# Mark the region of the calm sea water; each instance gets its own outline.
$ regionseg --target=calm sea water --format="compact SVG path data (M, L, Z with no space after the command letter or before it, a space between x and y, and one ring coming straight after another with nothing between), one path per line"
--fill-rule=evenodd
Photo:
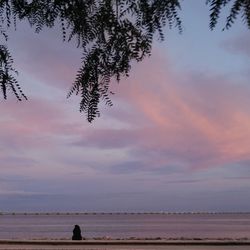
M60 215L52 214L48 215L44 214L40 215L30 214L18 214L14 215L10 214L0 215L0 239L71 239L73 228L75 224L79 224L82 230L82 235L87 238L101 237L122 238L138 237L139 238L210 238L214 239L219 238L250 238L250 214L58 214Z

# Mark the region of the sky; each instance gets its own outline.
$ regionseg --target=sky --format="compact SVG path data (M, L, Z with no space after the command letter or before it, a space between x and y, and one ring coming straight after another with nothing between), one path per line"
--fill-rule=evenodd
M72 44L64 43L59 29L45 30L36 35L27 24L18 24L16 32L10 32L8 45L15 61L15 65L19 72L18 80L29 100L19 104L12 95L7 101L0 99L0 211L78 211L95 211L99 212L122 211L138 212L153 211L189 212L193 211L234 212L250 212L250 67L250 32L239 19L230 30L221 32L225 22L226 11L222 13L222 18L214 31L209 31L209 9L203 1L190 0L183 2L181 14L184 28L182 35L175 29L165 29L165 42L155 41L151 57L138 64L134 64L129 77L119 83L111 82L111 89L116 93L113 97L113 107L100 105L101 117L90 124L78 110L79 97L65 98L81 63L81 51Z

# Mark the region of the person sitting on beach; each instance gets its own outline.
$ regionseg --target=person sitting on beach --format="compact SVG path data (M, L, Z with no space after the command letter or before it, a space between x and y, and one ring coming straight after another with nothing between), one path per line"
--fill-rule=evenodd
M82 240L81 230L79 225L75 225L74 230L73 228L73 233L72 240Z

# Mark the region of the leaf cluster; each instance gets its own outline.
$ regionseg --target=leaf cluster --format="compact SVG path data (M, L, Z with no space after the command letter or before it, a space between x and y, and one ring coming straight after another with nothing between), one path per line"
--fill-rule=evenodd
M0 45L0 86L3 96L4 99L7 99L7 91L9 90L13 92L18 101L22 101L22 99L27 99L16 79L16 78L13 76L17 74L17 72L13 67L13 60L6 46L2 45Z
M103 1L93 1L88 12L90 19L83 22L80 29L75 33L77 37L79 46L83 48L83 64L77 74L76 80L68 95L69 97L72 93L81 94L80 111L86 112L88 121L92 121L99 114L98 107L98 103L102 98L108 105L113 106L109 96L110 94L109 87L112 77L118 81L124 76L128 76L131 66L132 61L141 61L145 56L150 55L154 34L157 30L162 41L163 35L162 29L168 18L170 25L174 22L181 29L181 24L177 15L178 1L174 4L167 4L163 5L161 1L152 1L118 0L116 1L107 0ZM89 25L86 29L81 28L87 24ZM80 33L83 29L86 33Z
M68 95L70 97L73 93L81 95L80 111L86 113L89 123L99 114L98 105L102 99L107 105L113 106L110 97L109 85L113 77L118 81L124 76L128 76L133 61L141 61L145 56L150 55L154 34L158 32L160 40L163 40L163 28L167 23L171 27L175 24L181 31L181 22L177 14L180 7L179 1L175 0L164 1L160 0L35 0L31 1L21 0L3 0L0 4L1 31L4 27L8 28L11 24L24 19L28 20L31 26L34 27L36 32L40 32L45 27L52 27L59 22L62 28L63 41L68 41L75 39L78 47L82 50L83 55L82 60L82 65L78 71L75 81ZM2 88L6 99L5 82ZM7 58L12 63L9 52ZM4 51L7 52L7 47L2 47ZM13 79L8 78L10 84ZM6 69L10 72L12 68ZM5 32L1 33L5 36Z
M14 76L17 72L13 67L13 61L6 45L4 45L8 38L7 30L12 24L16 26L17 21L27 20L36 32L40 32L43 28L51 28L59 23L61 25L62 37L64 41L76 40L76 45L82 52L82 64L77 73L76 78L68 94L68 97L73 94L80 95L81 99L79 107L80 111L86 114L87 119L90 123L95 117L100 115L98 106L101 101L112 107L110 84L113 78L119 81L121 77L128 76L133 62L139 62L151 54L152 44L155 36L158 35L158 39L162 41L164 38L163 26L176 27L181 33L182 25L178 13L181 8L180 0L0 0L0 34L2 41L0 48L0 81L3 97L7 99L7 90L11 89L19 101L26 98ZM223 7L233 2L230 14L227 19L226 28L230 27L240 13L250 29L250 0L205 0L210 7L210 28L213 29L217 22Z
M13 63L13 59L7 47L3 42L6 42L8 39L7 29L11 26L11 20L13 20L15 26L16 24L16 8L18 8L18 3L12 3L9 1L5 1L1 0L0 3L0 32L2 43L0 46L0 86L2 94L4 99L7 99L7 91L12 91L18 101L20 101L27 98L23 92L15 77L18 72L14 68Z
M235 1L229 0L207 0L207 4L209 4L210 8L210 29L214 29L217 23L222 9L231 4L229 16L228 14L226 22L224 29L229 29L235 21L236 20L238 16L240 16L245 24L246 24L249 29L250 27L250 1L248 0L233 0Z

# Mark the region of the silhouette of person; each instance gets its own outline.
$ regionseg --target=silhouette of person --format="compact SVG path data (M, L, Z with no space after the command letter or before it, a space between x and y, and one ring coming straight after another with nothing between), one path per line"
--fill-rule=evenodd
M73 228L73 233L72 240L82 240L81 230L79 225L75 225L74 230Z

